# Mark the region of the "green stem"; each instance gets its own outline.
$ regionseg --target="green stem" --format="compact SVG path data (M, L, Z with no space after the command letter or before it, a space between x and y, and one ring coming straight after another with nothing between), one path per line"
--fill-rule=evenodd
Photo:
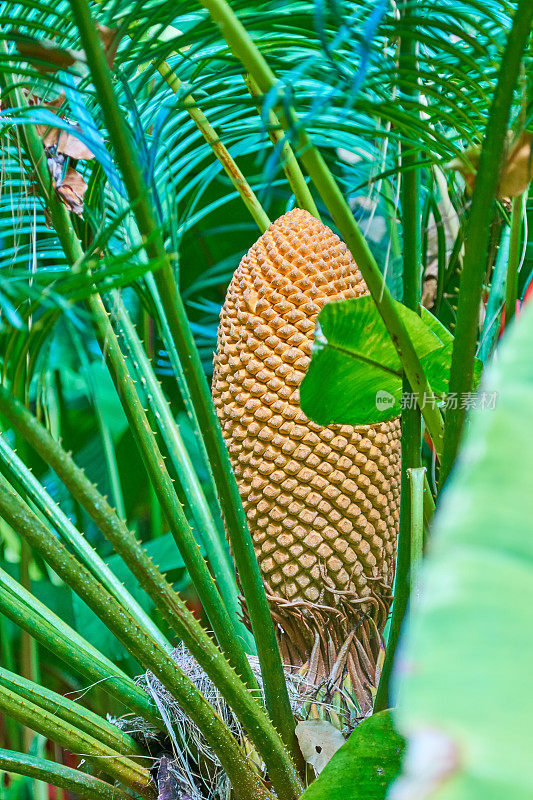
M297 203L299 207L305 209L313 216L320 220L320 215L301 169L287 137L275 112L270 110L268 116L268 132L271 140L275 147L280 159L281 164ZM255 80L249 75L245 77L245 82L252 97L258 101L258 108L261 108L262 98L260 90Z
M222 764L238 797L244 800L272 800L260 777L237 743L233 735L211 705L168 653L143 632L138 624L66 549L56 538L50 537L46 528L6 482L0 480L0 513L19 535L25 538L58 574L87 604L134 657L147 669L156 675L203 734ZM296 800L302 790L294 770L291 783L288 779L292 776L282 765L280 773L278 760L270 752L267 759L272 765L270 776L279 797L285 800Z
M497 187L511 109L524 49L530 35L533 18L533 5L530 0L519 0L501 63L498 80L485 133L466 232L457 317L450 375L449 391L459 397L472 389L474 363L483 280L490 237L490 218ZM441 466L440 484L444 484L453 465L458 449L466 412L459 402L457 409L450 409L447 414L443 456Z
M297 123L295 115L291 112L299 133L299 146L300 158L324 202L362 274L390 335L417 401L422 404L423 398L432 396L432 392L408 333L394 305L392 296L385 284L378 266L340 190L324 159L307 134ZM256 82L260 90L265 94L280 84L258 49L225 0L199 0L200 4L209 11L213 20L217 23L227 44ZM431 403L424 403L422 412L437 452L441 453L443 434L443 422L439 409ZM280 109L280 120L285 129L289 127Z
M409 470L410 488L411 520L411 545L410 568L411 596L416 600L419 593L419 568L422 560L424 541L424 495L425 467L414 468Z
M153 789L149 787L151 780L149 771L101 742L51 713L3 686L0 686L0 710L39 733L56 742L73 753L82 755L95 766L109 776L135 791L148 800L155 800L156 795Z
M156 625L105 563L54 501L14 451L8 445L5 436L0 435L0 458L8 470L59 534L63 540L69 543L82 562L105 587L169 653L173 649Z
M220 646L237 673L251 689L257 689L257 683L247 657L235 634L234 626L195 539L166 467L155 437L122 353L102 300L97 294L88 299L92 319L96 327L102 348L106 355L114 382L149 476L182 557Z
M245 515L201 361L195 345L170 260L167 256L142 175L139 159L123 114L116 98L100 40L92 19L87 0L70 0L72 9L119 167L124 181L140 233L146 244L146 253L149 260L163 265L153 274L188 385L215 479L230 541L232 545L257 647L262 672L267 708L287 746L294 754L298 753L294 733L295 723L292 713L283 669L270 612Z
M121 788L109 784L88 774L52 761L8 750L0 749L0 770L33 778L64 789L85 800L131 800L131 795L125 793Z
M391 702L389 682L400 633L407 607L410 592L411 544L411 524L413 511L411 501L409 473L421 465L421 451L422 437L420 408L407 404L401 415L402 442L401 449L401 502L394 598L390 631L384 663L373 711L378 712L390 706ZM401 158L404 169L401 179L401 209L403 236L403 304L420 314L421 279L422 275L420 185L419 159L417 154L411 154L409 145L401 141ZM401 39L400 48L400 65L405 65L414 71L417 65L415 42L411 37ZM411 389L407 374L403 380L403 391L410 393ZM409 17L411 13L410 6L403 4L403 17ZM406 96L407 89L400 80L399 87L402 96Z
M524 195L519 195L513 198L511 215L510 228L509 257L508 262L506 292L505 319L505 327L511 322L515 314L516 305L518 297L518 270L520 262L521 238L521 232L522 224Z
M132 711L146 719L159 729L163 724L149 696L130 678L19 584L0 568L0 611L16 625L29 633L56 657L92 682L100 684L105 691Z
M228 176L260 230L262 233L270 226L270 220L243 174L203 112L198 106L193 96L189 94L183 98L184 106ZM168 85L176 94L180 92L182 84L180 79L166 62L157 64L157 69Z
M131 756L140 755L141 751L136 742L128 735L102 717L79 704L40 685L0 666L0 686L5 688L25 699L32 702L65 722L90 735L99 741L123 755Z
M297 794L292 764L283 747L280 737L262 710L228 664L218 649L172 587L168 584L135 537L72 459L22 404L15 400L5 388L0 385L0 411L53 470L121 556L141 585L153 600L160 612L181 637L189 650L216 685L241 721L268 767L270 774L275 775ZM121 674L109 661L111 671L95 674L93 680L101 679L105 674L111 675L113 670ZM18 615L17 624L24 628L24 614ZM75 650L76 657L82 649L79 643ZM133 684L142 697L145 693ZM148 716L146 711L141 715ZM41 632L37 629L35 635Z
M221 593L226 608L230 614L235 635L246 644L250 644L251 636L239 619L242 614L238 597L238 591L229 556L221 541L220 533L215 524L212 514L171 410L132 322L118 292L112 292L113 312L119 333L127 348L138 377L144 385L148 402L151 408L173 464L177 476L197 527L197 533L205 549L214 576Z
M424 474L424 481L423 504L424 525L429 526L435 511L435 503L428 480L426 471Z
M14 669L15 667L13 649L13 638L10 628L8 618L4 615L0 613L0 665L7 668ZM4 742L13 748L18 749L22 746L21 737L21 727L13 720L9 718L5 720Z
M401 238L399 233L400 225L397 215L396 206L396 201L390 179L384 179L382 185L382 194L385 205L385 218L388 236L390 240L390 251L392 263L398 263L402 256L402 247Z
M491 279L490 291L486 307L485 316L476 354L479 359L485 364L494 351L498 338L505 302L506 280L508 267L510 244L510 229L507 225L503 231Z
M37 670L37 648L35 640L27 631L21 631L20 652L19 660L21 673L28 679L38 679ZM22 539L20 550L19 573L21 586L30 592L31 586L31 582L29 573L32 556L31 550L26 542ZM23 729L23 748L28 750L33 739L33 732L26 725Z

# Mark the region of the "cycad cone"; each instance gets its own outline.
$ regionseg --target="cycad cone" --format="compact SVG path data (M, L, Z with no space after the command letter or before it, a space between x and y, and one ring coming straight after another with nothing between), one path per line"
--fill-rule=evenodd
M399 508L400 458L400 420L365 427L339 426L322 427L309 420L299 408L299 386L310 361L316 318L324 303L367 294L367 288L348 249L333 232L307 212L296 208L273 223L243 258L232 279L221 314L213 382L213 396L243 502L285 661L296 667L308 663L308 678L317 684L324 679L339 686L347 674L362 714L369 712L381 637L390 606Z

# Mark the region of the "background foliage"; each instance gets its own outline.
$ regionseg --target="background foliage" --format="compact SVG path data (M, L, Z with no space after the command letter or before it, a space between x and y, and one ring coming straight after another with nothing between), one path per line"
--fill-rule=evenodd
M446 166L466 151L472 164L485 129L515 4L505 0L421 2L403 4L379 2L234 2L231 6L279 79L275 87L259 100L250 96L241 66L202 6L106 0L90 8L108 48L115 92L140 158L152 208L178 283L206 375L210 375L218 315L228 281L240 259L259 233L256 224L189 111L200 108L239 166L269 219L276 218L297 203L284 171L286 155L269 137L279 131L274 113L288 117L287 140L299 156L299 132L305 128L337 180L396 301L403 300L406 207L401 190L416 164L421 223L420 274L425 304L450 333L455 327L464 238L471 202L469 178ZM150 388L118 320L117 297L135 324L171 409L183 450L160 433L157 438L186 515L205 554L210 555L189 489L180 479L185 457L204 516L228 565L229 557L210 471L164 323L151 271L160 267L143 250L131 206L68 2L23 2L0 5L0 72L21 82L25 103L2 102L2 163L0 205L0 327L3 383L34 412L113 505L196 615L208 624L137 446L138 442L108 371L107 351L95 333L93 316L85 301L97 290L103 295L154 431L160 423ZM523 325L500 368L509 376L492 378L509 392L487 432L481 413L470 434L470 450L485 446L489 455L456 492L464 526L469 519L465 503L488 514L486 529L478 519L469 532L496 530L494 485L502 490L500 509L517 513L520 479L528 465L513 457L514 472L499 485L497 456L512 449L506 424L527 418L527 326ZM44 560L3 520L0 524L0 567L131 677L144 668ZM518 232L518 276L513 294L507 278L519 214L500 196L490 226L491 237L480 316L478 357L487 362L496 346L506 297L508 311L530 291L533 268L533 204L525 191L522 233ZM87 679L0 614L1 665L63 694L84 691L84 702L100 715L125 711L96 684L85 694ZM140 606L170 638L169 625L87 513L48 466L3 419L4 438ZM51 225L49 210L37 194L23 143L25 127L39 125L42 139L52 126L76 134L74 157L60 152L57 132L45 155L85 254L73 270ZM442 681L438 667L452 662L436 658L448 636L433 624L429 608L406 646L433 654L426 681L430 689ZM2 743L71 764L69 753L5 717L1 731ZM456 620L482 631L496 611L481 604L482 591L488 593L489 563L482 587L467 600L469 615L442 609L453 636L462 636ZM531 130L531 50L527 51L509 126L516 137ZM7 799L46 796L44 786L21 776L2 789ZM410 734L417 707L430 701L414 684L406 690L413 717L400 718L402 731ZM506 650L516 647L520 618L509 598L497 613L517 621ZM425 367L444 392L450 352L445 359ZM463 671L484 651L482 634L471 655L461 653L453 663ZM435 549L433 570L448 575L450 555ZM315 187L310 190L324 222L336 226ZM400 43L415 42L417 69L401 54ZM1 472L19 488L10 457L6 450ZM426 441L422 456L430 474L435 471L434 452ZM401 368L391 347L396 374L393 387L399 409ZM380 359L389 345L373 325ZM525 515L511 525L520 546ZM502 594L500 570L490 597ZM53 105L64 92L61 120ZM433 337L450 335L435 326ZM452 564L456 581L462 564ZM507 563L511 583L515 564ZM458 676L448 672L451 687Z

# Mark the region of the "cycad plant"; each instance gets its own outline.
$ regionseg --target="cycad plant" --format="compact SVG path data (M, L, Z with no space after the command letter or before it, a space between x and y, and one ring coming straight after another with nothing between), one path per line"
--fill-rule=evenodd
M6 797L46 797L46 783L66 797L296 799L361 719L394 703L389 678L417 562L438 493L450 473L479 374L528 289L527 193L531 176L531 1L285 3L202 0L196 5L112 1L24 2L1 4L0 68L2 141L0 302L2 325L0 541L0 708L4 715L0 768L10 774ZM213 395L209 380L216 348Z

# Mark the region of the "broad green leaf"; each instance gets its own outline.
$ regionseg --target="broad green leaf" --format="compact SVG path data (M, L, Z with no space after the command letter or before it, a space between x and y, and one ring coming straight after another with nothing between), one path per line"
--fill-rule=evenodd
M454 337L450 332L429 310L422 306L421 309L421 319L440 340L443 345L447 345L453 343Z
M382 422L393 418L401 412L402 374L401 364L393 343L371 297L367 295L360 298L327 304L319 314L312 361L301 386L301 408L310 418L323 425L335 423L356 425ZM397 307L410 334L418 356L422 359L430 381L436 381L443 367L439 354L445 344L424 320L398 302Z
M400 414L402 395L402 369L396 350L371 297L367 295L360 298L327 304L319 314L311 364L301 386L300 399L302 410L312 419L321 424L372 424L392 419ZM400 303L395 303L409 333L433 391L438 399L447 392L454 336L424 307L420 317ZM481 362L475 360L474 385L479 381Z
M436 516L430 552L421 574L422 596L415 608L396 669L399 703L394 720L409 742L403 775L392 790L389 800L404 800L419 797L452 800L525 800L533 795L533 769L530 750L533 739L533 702L530 685L533 668L533 644L530 633L533 602L533 436L531 432L531 410L533 406L533 306L522 313L484 376L480 391L497 395L495 409L473 411L458 462L451 475Z
M318 778L303 794L302 800L384 800L388 787L398 774L404 742L394 729L389 711L384 711L369 718L360 724L323 770Z

